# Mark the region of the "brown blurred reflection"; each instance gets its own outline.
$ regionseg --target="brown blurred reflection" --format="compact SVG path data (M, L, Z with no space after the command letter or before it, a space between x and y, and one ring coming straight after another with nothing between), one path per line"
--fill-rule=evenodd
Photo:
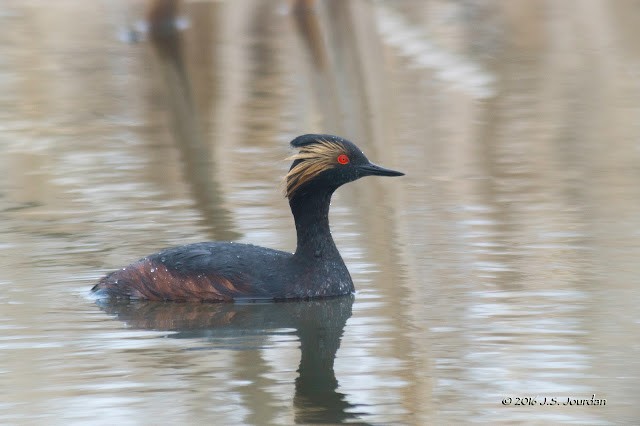
M212 239L217 240L233 240L238 238L239 234L233 230L229 211L223 207L223 199L216 175L216 162L209 144L216 142L208 140L202 124L208 121L201 119L192 93L189 75L185 66L182 39L176 24L181 3L177 0L157 0L152 3L148 12L150 39L156 50L161 72L164 78L166 91L165 98L169 107L171 126L177 146L181 151L184 176L191 188L196 205L203 217ZM214 7L209 3L203 3L198 6L198 19L193 21L193 31L201 35L212 34L212 21L203 18L211 15ZM203 58L201 62L205 72L212 63L208 58L216 45L205 37L200 45L201 51L197 53ZM211 93L203 93L205 99L216 99Z
M292 17L311 63L309 69L312 79L311 83L314 93L313 99L322 113L322 132L341 134L343 129L336 82L335 70L331 63L324 40L326 35L321 26L318 5L315 0L295 0L291 9Z

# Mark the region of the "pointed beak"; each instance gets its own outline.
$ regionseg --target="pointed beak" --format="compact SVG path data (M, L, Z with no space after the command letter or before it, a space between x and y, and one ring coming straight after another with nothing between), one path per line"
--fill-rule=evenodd
M378 176L403 176L404 173L397 171L385 168L372 163L369 163L364 165L358 166L358 170L360 171L362 176L369 176L373 175Z

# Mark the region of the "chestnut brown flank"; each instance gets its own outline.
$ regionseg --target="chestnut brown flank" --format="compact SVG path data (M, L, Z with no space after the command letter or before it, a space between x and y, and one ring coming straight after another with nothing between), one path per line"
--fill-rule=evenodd
M324 140L320 140L316 143L301 147L299 152L286 160L303 160L290 170L285 177L287 198L291 198L299 187L315 178L321 172L336 165L338 156L344 153L344 148L338 143Z
M242 296L249 293L250 289L247 283L240 280L210 274L191 274L183 275L179 272L170 270L160 262L144 259L124 269L116 271L101 280L95 289L105 289L125 297L153 300L196 301L232 301L234 297Z

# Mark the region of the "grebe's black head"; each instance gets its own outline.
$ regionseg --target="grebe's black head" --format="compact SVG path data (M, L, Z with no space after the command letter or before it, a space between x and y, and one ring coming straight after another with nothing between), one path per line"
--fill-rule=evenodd
M291 146L300 149L298 153L288 158L294 161L285 179L286 183L286 196L290 199L296 194L320 188L325 188L332 191L344 184L366 176L374 175L381 176L402 176L404 173L384 168L371 163L358 147L351 142L338 136L319 134L306 134L295 138L291 142Z

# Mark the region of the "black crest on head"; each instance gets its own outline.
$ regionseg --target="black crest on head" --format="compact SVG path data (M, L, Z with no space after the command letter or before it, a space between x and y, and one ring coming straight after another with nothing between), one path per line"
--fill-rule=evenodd
M351 144L350 142L345 139L338 136L326 134L307 134L296 137L290 143L291 147L298 148L324 142L334 142L344 144L346 143Z

